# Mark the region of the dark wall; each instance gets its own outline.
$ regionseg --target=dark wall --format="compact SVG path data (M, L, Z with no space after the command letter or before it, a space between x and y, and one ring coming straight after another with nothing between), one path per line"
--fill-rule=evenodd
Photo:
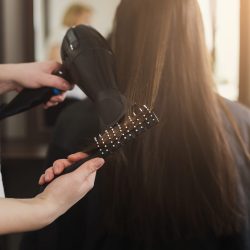
M3 32L4 34L3 28L4 24L3 9L3 0L0 0L0 63L3 63L3 57L4 59L3 50L3 45L4 47L3 42L4 42L3 37Z
M23 34L23 61L25 62L29 62L34 61L34 31L33 12L33 0L27 0L24 2L26 3L22 5L22 14L21 12L23 22L22 26Z

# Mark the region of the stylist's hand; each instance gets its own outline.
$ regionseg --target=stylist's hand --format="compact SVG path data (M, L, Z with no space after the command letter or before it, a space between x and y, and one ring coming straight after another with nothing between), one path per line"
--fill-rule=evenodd
M43 185L52 181L56 175L57 175L61 174L64 170L66 168L76 162L87 157L88 155L82 152L77 152L79 153L72 154L67 157L67 159L60 159L55 161L51 167L47 169L43 175L42 174L39 180L39 185Z
M53 216L53 220L65 212L85 195L89 191L93 188L96 174L96 171L104 164L104 160L101 158L96 158L86 162L81 166L77 169L71 173L66 174L59 177L51 182L42 193L35 198L42 200L46 205L50 209L55 213ZM86 157L86 154L81 153L77 153L70 156L66 159L59 160L54 163L53 167L49 168L44 175L42 175L39 181L39 184L42 185L46 182L51 181L54 176L54 173L58 174L62 172L64 168L68 167L68 166L77 161Z
M72 87L67 81L60 77L51 74L53 72L60 68L60 64L54 61L47 61L43 62L23 63L17 64L13 64L7 65L12 74L12 83L14 83L15 89L20 91L23 88L32 88L51 87L56 88L62 90L62 94L53 97L46 103L44 107L47 108L56 105L60 102L64 101L65 97L64 92L68 90Z

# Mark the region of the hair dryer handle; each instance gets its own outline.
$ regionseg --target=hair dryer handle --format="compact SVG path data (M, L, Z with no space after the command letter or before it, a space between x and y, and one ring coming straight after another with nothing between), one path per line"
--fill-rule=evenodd
M33 89L25 89L20 92L10 103L6 105L1 109L0 116L0 120L28 110L34 107L43 103L46 103L52 96L57 95L61 93L61 90L56 89L48 87L41 87L43 88ZM61 70L59 70L53 73L53 74L61 77L66 78L65 72Z

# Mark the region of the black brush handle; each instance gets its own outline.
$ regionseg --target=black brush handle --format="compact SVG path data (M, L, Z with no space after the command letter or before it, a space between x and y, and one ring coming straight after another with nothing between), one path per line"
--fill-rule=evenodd
M64 170L61 174L57 175L56 174L54 178L51 182L55 179L61 176L72 172L81 166L81 165L90 160L97 157L102 157L100 153L98 152L93 154L92 154L83 159L80 160L74 163L68 167L64 169ZM42 190L44 190L50 182L48 183L47 183L42 186Z

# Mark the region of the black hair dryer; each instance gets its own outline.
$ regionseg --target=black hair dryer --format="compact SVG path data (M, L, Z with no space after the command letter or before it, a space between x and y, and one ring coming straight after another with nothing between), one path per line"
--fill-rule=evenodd
M92 100L95 105L103 126L107 127L111 126L120 120L125 114L127 110L127 103L125 97L118 91L116 82L115 65L114 56L106 40L94 29L89 26L79 25L69 29L64 37L61 48L62 68L57 72L55 74L62 77L71 83L78 85L83 92ZM0 119L22 112L47 101L52 96L59 93L58 91L51 88L46 87L38 89L25 89L21 92L8 104L0 111Z

